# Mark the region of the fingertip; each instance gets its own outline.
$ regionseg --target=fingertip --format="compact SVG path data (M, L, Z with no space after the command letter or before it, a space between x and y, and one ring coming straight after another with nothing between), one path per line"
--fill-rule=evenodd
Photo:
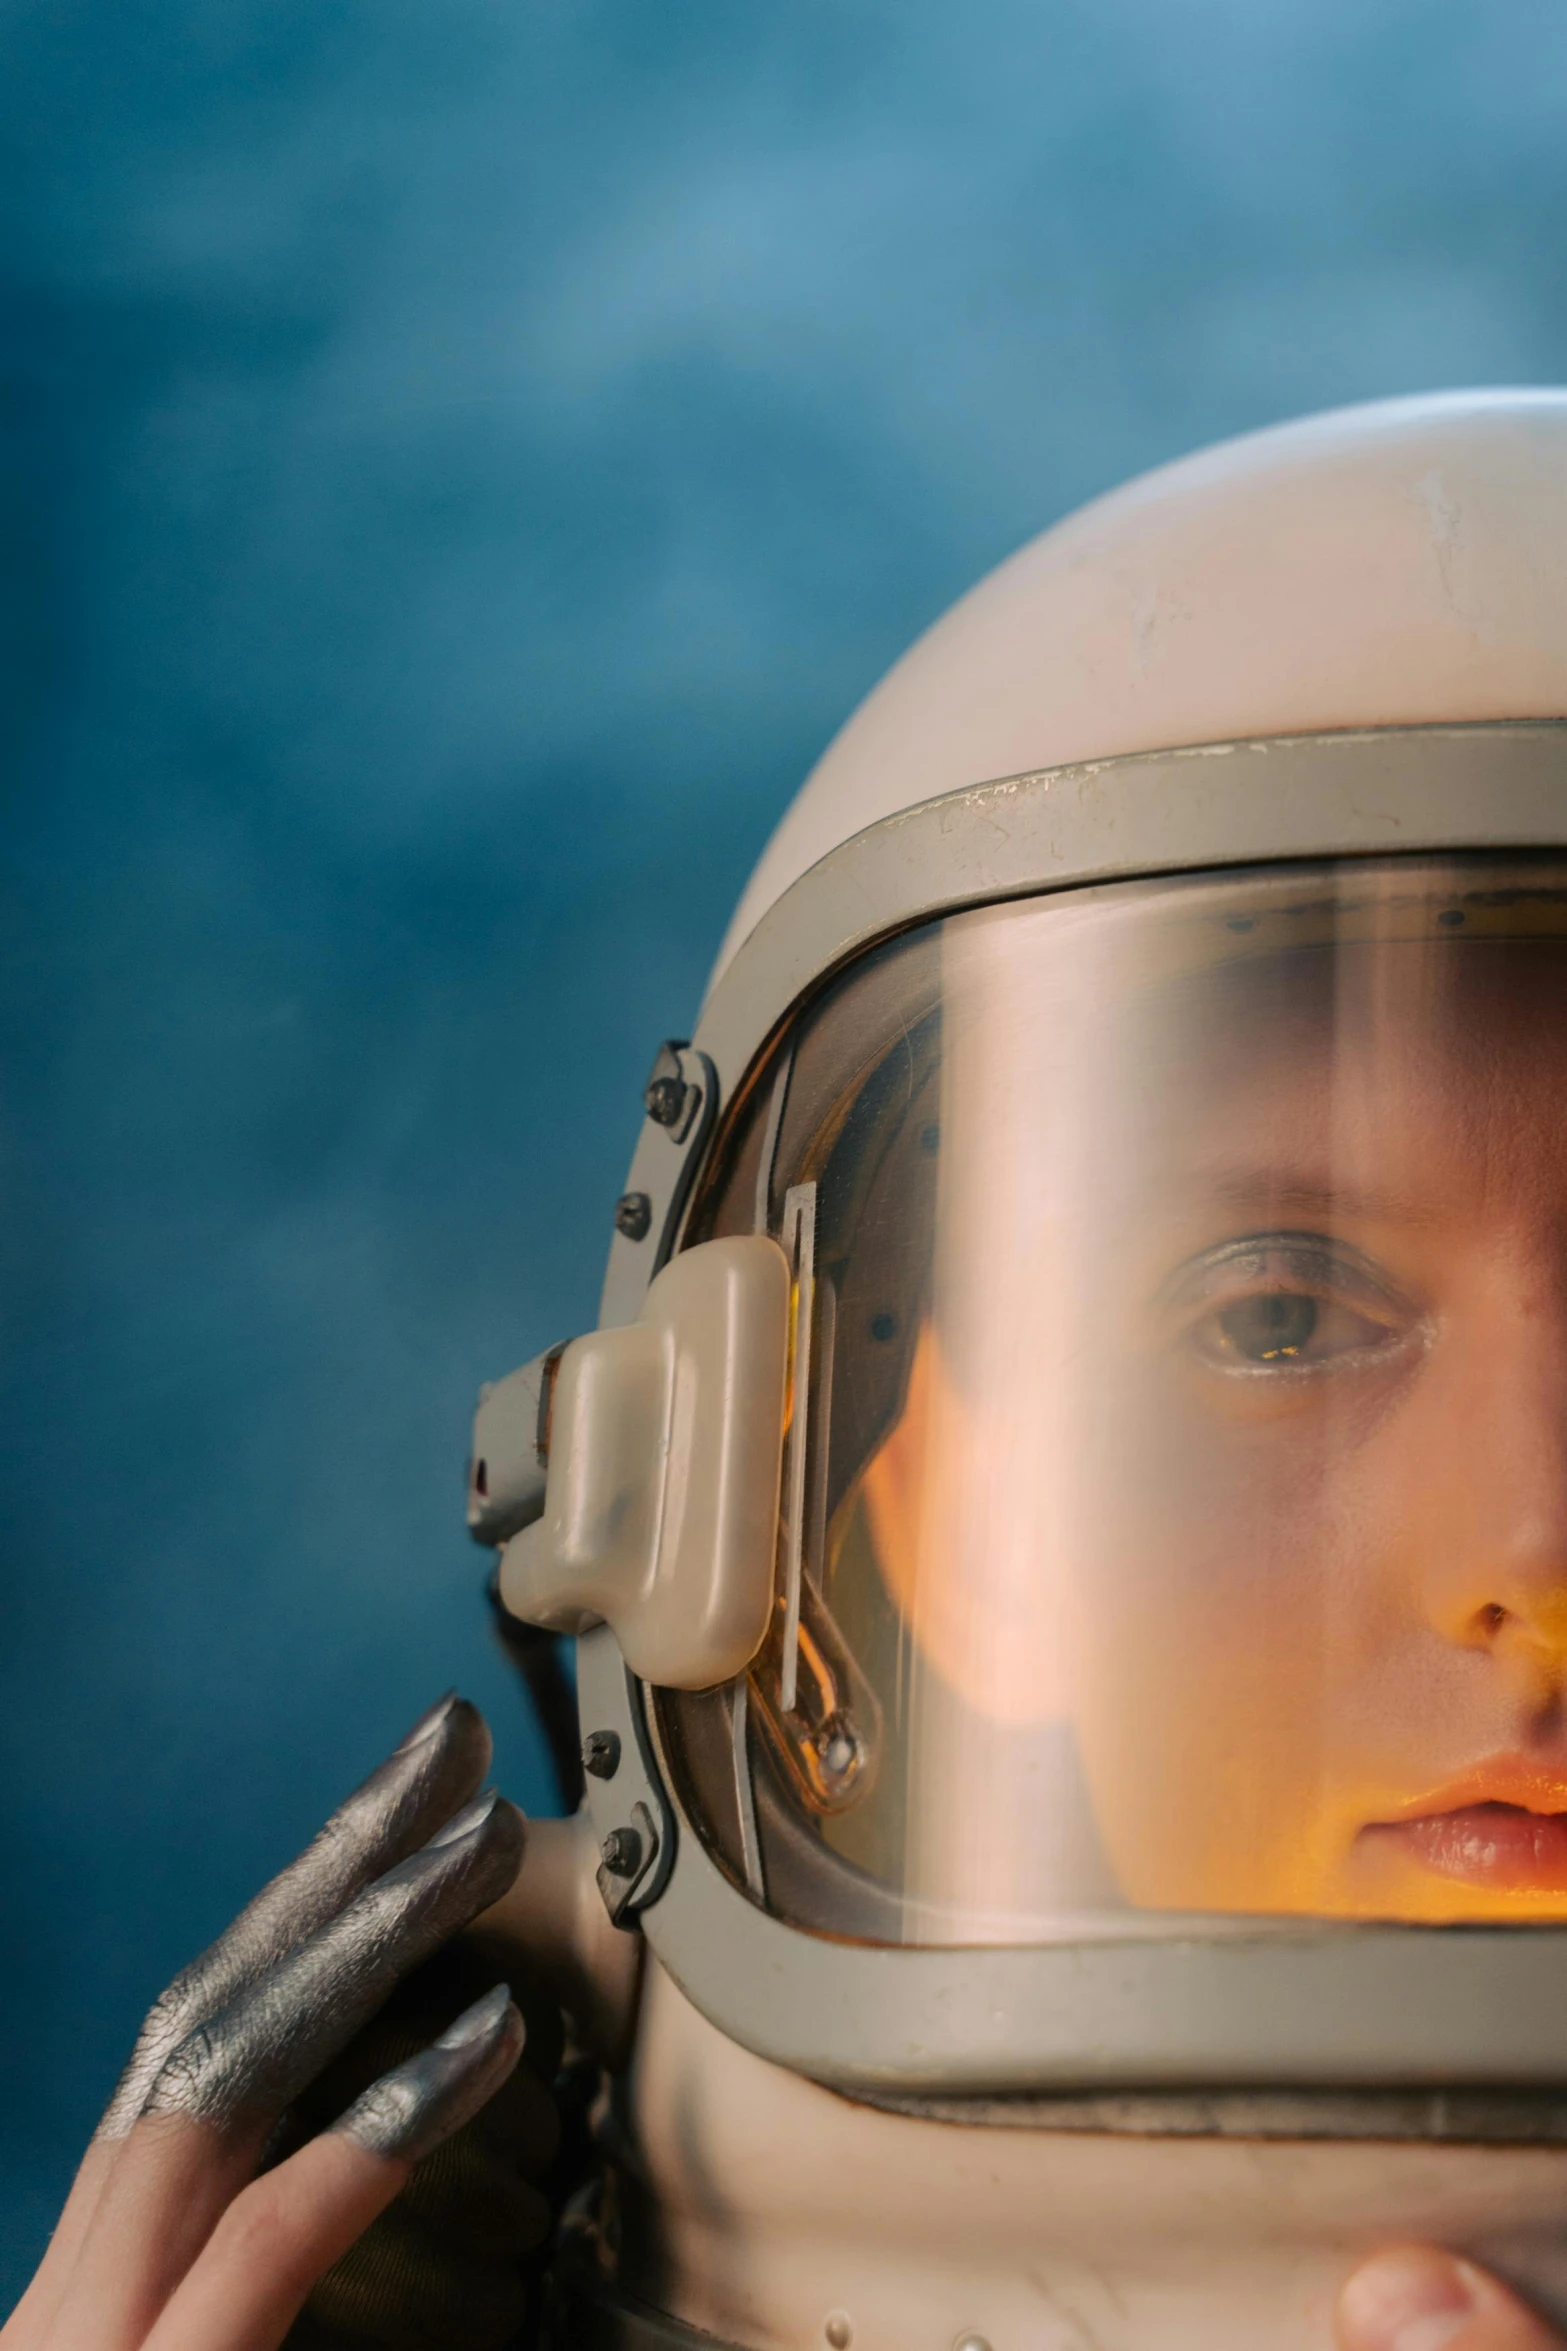
M495 1808L496 1827L492 1833L497 1846L515 1854L516 1865L520 1866L527 1839L528 1827L526 1816L510 1799L498 1793Z
M454 1688L450 1688L421 1714L392 1750L397 1754L407 1752L435 1736L446 1717L458 1702L458 1693Z
M489 2037L508 2038L515 2036L519 2055L525 2042L525 2024L506 1983L500 1982L463 2012L438 2036L434 2046L443 2049L460 2049Z
M486 1860L481 1908L487 1908L508 1894L520 1874L527 1846L527 1823L521 1811L505 1797L498 1795L484 1841Z
M425 1712L381 1764L338 1807L317 1845L325 1845L329 1869L341 1878L344 1895L441 1836L444 1824L472 1804L487 1775L492 1757L492 1735L478 1707L452 1691ZM345 1870L341 1856L352 1853L357 1864Z
M452 2136L488 2102L520 2062L525 2038L525 2026L505 1984L498 1985L462 2013L428 2048L380 2078L331 2127L377 2156L413 2163Z
M1336 2339L1340 2351L1449 2351L1560 2351L1560 2337L1502 2284L1461 2257L1436 2246L1403 2246L1376 2253L1356 2270L1343 2287L1336 2310Z
M477 1788L487 1773L494 1749L487 1721L477 1706L452 1689L427 1710L400 1740L382 1770L395 1764L403 1773L414 1767L427 1775L433 1789Z
M521 1865L526 1842L526 1821L518 1808L496 1790L489 1787L453 1815L429 1838L424 1852L444 1855L460 1846L467 1848L485 1888L482 1907L499 1898L512 1884Z

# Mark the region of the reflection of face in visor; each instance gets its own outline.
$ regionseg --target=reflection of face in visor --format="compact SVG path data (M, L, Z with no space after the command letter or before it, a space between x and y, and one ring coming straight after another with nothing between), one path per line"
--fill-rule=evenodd
M801 1258L812 1370L807 1442L791 1429L778 1615L746 1690L661 1700L660 1722L690 1808L719 1855L774 1910L823 1931L926 1942L1028 1940L1105 1911L1284 1911L1442 1919L1567 1917L1567 868L1421 860L1120 886L961 914L882 949L816 1002L750 1097L702 1209L697 1238L767 1220Z

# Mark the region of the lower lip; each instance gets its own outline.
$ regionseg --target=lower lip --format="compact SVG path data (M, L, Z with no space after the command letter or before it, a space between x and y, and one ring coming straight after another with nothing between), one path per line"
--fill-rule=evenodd
M1567 1892L1567 1813L1537 1814L1507 1803L1482 1803L1397 1824L1378 1824L1364 1835L1397 1843L1416 1864L1448 1879L1505 1892Z

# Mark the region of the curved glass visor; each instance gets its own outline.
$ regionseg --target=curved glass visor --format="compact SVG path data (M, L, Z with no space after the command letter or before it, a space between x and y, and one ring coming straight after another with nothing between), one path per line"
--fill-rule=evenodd
M1021 1942L1205 1911L1466 1920L1567 1918L1567 860L1467 859L1294 867L1075 891L956 915L901 937L848 970L799 1016L729 1122L691 1238L766 1227L794 1260L796 1361L773 1632L749 1676L726 1691L659 1696L660 1734L687 1812L726 1870L760 1903L806 1929L885 1942Z

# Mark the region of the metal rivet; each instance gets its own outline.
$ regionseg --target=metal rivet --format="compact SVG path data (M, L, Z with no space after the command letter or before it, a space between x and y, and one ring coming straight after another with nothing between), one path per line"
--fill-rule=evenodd
M647 1114L655 1123L667 1128L675 1126L680 1120L685 1104L687 1087L679 1076L664 1075L653 1079L646 1088L644 1098Z
M975 2332L965 2332L956 2339L952 2351L991 2351L991 2347L987 2339Z
M595 1730L588 1734L582 1744L582 1760L585 1770L591 1775L604 1780L612 1779L618 1769L621 1753L621 1739L614 1730Z
M640 1241L646 1237L651 1225L651 1201L648 1194L638 1191L625 1194L617 1202L614 1219L617 1232L629 1240Z
M634 1877L641 1864L643 1851L642 1839L636 1830L624 1826L611 1831L602 1843L601 1856L605 1867L611 1875L624 1878Z
M847 2351L853 2340L853 2329L851 2320L848 2314L840 2310L830 2313L824 2323L825 2339L834 2351Z

